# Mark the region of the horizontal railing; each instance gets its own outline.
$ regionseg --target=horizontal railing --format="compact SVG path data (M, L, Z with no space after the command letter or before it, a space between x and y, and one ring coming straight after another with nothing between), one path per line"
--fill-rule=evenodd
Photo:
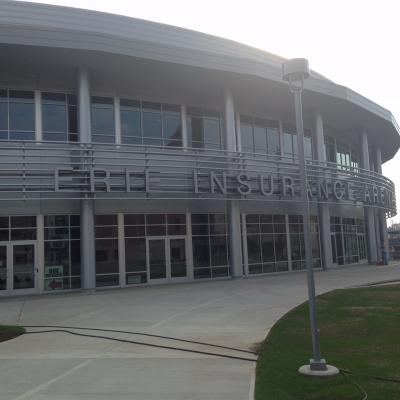
M137 145L119 145L49 142L11 142L0 142L0 200L67 199L98 198L105 199L149 198L154 199L225 199L276 201L300 201L299 167L296 159L274 155L253 154L206 149L190 149ZM307 175L310 201L333 203L345 202L383 208L389 216L396 215L395 189L392 181L378 173L360 168L339 166L331 163L321 163L310 159L307 163Z

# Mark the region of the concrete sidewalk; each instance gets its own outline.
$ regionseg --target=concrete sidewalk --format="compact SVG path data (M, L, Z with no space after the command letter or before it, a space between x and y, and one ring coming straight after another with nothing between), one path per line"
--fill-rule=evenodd
M71 335L61 332L26 335L0 344L0 399L5 400L95 400L109 399L128 400L249 400L252 396L255 363L218 357ZM131 288L122 290L108 290L91 293L74 293L0 299L0 323L30 325L62 325L134 331L169 336L246 349L263 340L270 327L286 312L306 299L306 277L303 272L245 279ZM349 286L385 280L400 279L400 268L397 264L385 267L360 265L316 273L318 293ZM250 357L247 353L242 353L133 335L91 332L97 334L150 343Z

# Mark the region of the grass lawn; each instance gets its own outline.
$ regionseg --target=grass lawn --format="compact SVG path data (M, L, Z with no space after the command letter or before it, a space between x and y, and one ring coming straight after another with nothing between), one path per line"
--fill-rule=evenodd
M339 290L318 297L317 302L322 354L331 365L358 373L383 376L400 379L400 285ZM298 367L307 363L312 354L309 323L308 302L291 311L278 321L267 336L262 353L257 365L255 396L256 400L361 400L363 396L358 388L343 375L332 378L313 378L300 375L297 371ZM368 400L400 400L400 383L385 382L354 374L349 376L364 388L368 395Z
M24 327L18 326L0 325L0 342L4 341L9 340L24 333L25 331Z

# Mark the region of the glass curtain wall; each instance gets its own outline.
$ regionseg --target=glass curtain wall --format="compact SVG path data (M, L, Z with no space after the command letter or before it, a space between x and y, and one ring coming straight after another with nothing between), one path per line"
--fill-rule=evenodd
M43 140L46 141L63 141L78 142L77 102L76 96L71 94L54 93L42 92L42 118Z
M187 124L188 146L194 148L223 149L222 128L222 123L220 111L202 109L193 107L187 107Z
M333 262L339 265L354 263L356 263L366 258L366 253L365 234L364 221L361 219L353 218L331 217L330 223L331 231L332 252Z
M115 286L119 285L119 263L118 240L118 224L117 215L95 215L95 239L96 273L96 287Z
M283 271L288 271L288 252L286 232L285 215L249 214L246 217L247 245L249 274L254 274Z
M114 99L110 97L106 97L92 96L91 113L92 141L96 143L115 143L115 130L114 107Z
M81 287L80 274L80 215L52 215L44 217L44 251L45 255L44 276L44 290L49 291L79 288Z
M34 91L5 90L0 90L0 140L35 140L35 112Z
M285 158L289 160L293 160L297 159L298 155L298 151L297 136L296 128L286 124L283 124L283 154ZM306 160L313 160L313 148L312 144L311 131L304 129L304 151Z
M242 151L246 153L265 155L265 154L276 155L280 155L279 125L277 121L273 121L241 115L240 118L240 128L242 147Z
M292 270L298 270L305 269L305 253L304 236L303 217L300 215L289 215L289 227L291 251ZM319 237L319 225L317 216L310 216L310 223L311 235L312 259L314 268L320 268L321 266L320 244Z
M181 114L179 105L155 103L137 100L121 99L120 102L121 127L122 143L131 144L140 144L160 146L182 147L182 137Z
M211 278L229 276L228 244L226 218L224 214L192 214L191 218L192 222L192 237L193 253L194 279Z
M285 215L247 214L246 219L247 245L249 274L254 274L287 271L289 270L289 262L287 237L287 230L285 220ZM305 268L304 261L304 242L302 216L294 215L289 215L289 235L292 265L292 270L297 270ZM316 216L311 216L311 232L313 264L315 268L321 266L318 224L318 220Z
M360 160L358 151L350 146L350 145L339 140L329 135L325 135L324 138L326 157L327 161L336 164L339 169L352 169L357 171L360 166Z
M147 265L146 242L146 237L157 236L186 236L186 214L126 214L124 217L125 243L126 284L136 284L147 283Z

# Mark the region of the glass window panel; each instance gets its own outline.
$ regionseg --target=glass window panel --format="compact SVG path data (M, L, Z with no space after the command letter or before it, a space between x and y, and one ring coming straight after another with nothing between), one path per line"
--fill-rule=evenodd
M160 103L148 102L142 102L142 106L143 110L148 111L155 111L160 112L161 110L161 105Z
M311 160L312 158L312 141L311 137L304 136L304 150L305 158Z
M163 130L164 144L168 146L178 146L182 144L182 140L181 118L180 114L163 114Z
M4 102L0 102L0 130L3 131L8 131L8 104Z
M224 224L225 222L225 215L223 214L210 214L209 217L210 224L216 224L214 223Z
M208 214L191 214L192 224L208 224Z
M192 235L209 235L209 225L202 225L198 224L200 225L192 225Z
M26 131L35 132L35 108L33 103L9 103L9 116L10 130L15 131Z
M73 226L80 226L80 216L78 215L71 215L70 218L70 225Z
M9 228L9 217L0 217L0 228Z
M288 133L283 133L283 137L284 155L287 157L292 157L294 153L293 152L293 148L292 135Z
M168 104L162 104L163 112L169 112L178 113L180 115L181 110L180 105Z
M146 271L146 238L136 238L134 239L125 239L126 268L126 272L135 272Z
M125 226L125 237L141 237L145 236L145 226L143 225L135 225L133 226Z
M146 223L149 224L157 224L155 225L165 224L166 222L166 215L164 214L150 214L146 215Z
M213 224L215 225L210 225L210 234L215 235L222 235L226 234L226 224Z
M143 136L145 144L153 144L158 145L162 144L161 140L162 136L161 131L161 114L159 113L143 112ZM160 139L159 142L152 140L145 140L148 139Z
M32 227L36 227L36 217L34 216L12 216L11 219L11 227L13 228Z
M268 128L267 131L268 151L269 154L274 154L278 155L280 154L280 150L279 135L278 129L270 128Z
M203 147L220 148L221 144L221 142L220 121L218 120L205 118L203 124L204 122L204 142L205 146Z
M34 92L30 91L29 91L9 90L9 95L10 101L17 102L24 102L33 103L34 97Z
M10 140L35 140L35 132L33 131L29 132L25 131L10 131L10 135L9 136Z
M63 268L62 276L70 276L70 265L69 242L67 241L44 242L45 256L45 267L52 267L59 266ZM46 278L46 272L45 275Z
M105 227L97 227L95 228L95 232L96 238L113 238L118 236L118 227L116 226L107 226Z
M81 271L80 262L81 252L80 245L80 241L70 241L71 255L71 275L80 275Z
M188 120L188 137L189 145L192 147L203 147L203 119L200 117L189 117Z
M140 110L140 102L139 100L121 99L120 102L121 109L133 109Z
M167 235L185 235L186 233L186 225L168 225Z
M125 225L144 225L145 221L145 218L143 214L125 214L124 217L124 221Z
M287 260L287 250L286 235L284 234L276 234L274 235L275 241L275 248L276 260L278 261L282 261Z
M95 225L117 225L118 223L117 219L117 215L96 215L95 218Z
M262 234L261 237L262 257L262 261L265 262L273 262L275 261L274 240L274 235L272 234Z
M267 152L267 134L266 129L265 127L255 126L254 129L254 137L255 153L266 154Z
M47 240L52 240L69 239L69 228L61 227L63 228L45 228L44 233L44 239Z
M78 133L78 129L77 112L77 107L73 106L69 106L71 107L68 107L68 131L71 133Z
M50 216L45 216L44 219L44 225L45 227L62 226L69 226L69 220L68 216L64 215L54 215Z
M42 103L45 104L58 104L62 105L66 104L66 98L65 94L59 93L55 93L43 92L42 95Z
M192 236L193 252L193 258L194 268L199 267L205 267L210 266L210 257L209 240L209 236Z
M11 240L9 238L9 229L0 229L0 241L7 241Z
M139 110L121 109L121 133L124 138L124 136L137 137L141 137L141 118Z
M100 239L96 241L96 274L111 273L118 273L119 269L118 264L118 239Z
M245 152L254 153L254 146L253 129L251 125L247 124L241 123L240 130L242 147L242 151Z
M186 215L184 214L167 214L167 223L170 224L186 224Z
M92 97L92 129L93 137L94 141L101 142L114 142L115 130L113 98L108 98Z
M146 234L150 236L165 236L166 234L166 226L164 225L147 225L146 228Z
M34 229L25 229L19 228L21 229L11 229L11 240L36 240L36 228Z
M78 227L71 227L70 230L70 238L73 239L80 239L80 228Z
M260 236L258 235L248 235L247 238L248 256L248 260L249 264L252 264L261 262L261 253L260 240Z
M42 104L42 114L43 132L63 132L67 133L67 110L65 104L57 105L59 104Z

